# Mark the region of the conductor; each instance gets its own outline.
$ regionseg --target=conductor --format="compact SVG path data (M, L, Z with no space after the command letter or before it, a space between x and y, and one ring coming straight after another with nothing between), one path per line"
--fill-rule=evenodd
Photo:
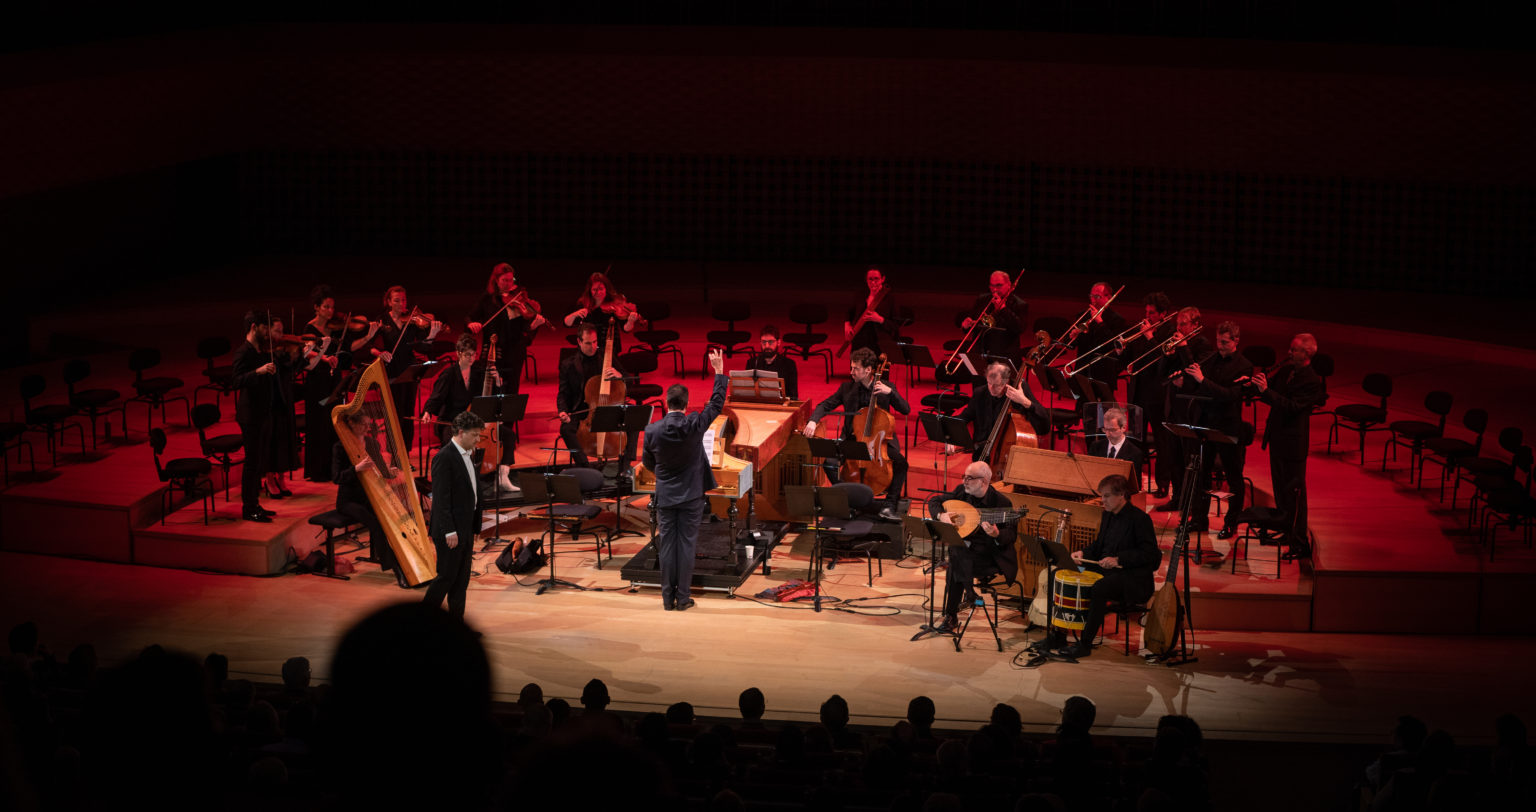
M684 611L696 604L689 595L700 523L708 504L704 492L717 486L702 443L706 430L724 408L728 379L723 373L723 358L720 349L710 351L709 361L715 373L713 391L709 402L701 412L686 415L690 392L683 384L673 384L666 392L667 413L662 420L646 426L641 460L656 476L657 543L660 563L663 610Z

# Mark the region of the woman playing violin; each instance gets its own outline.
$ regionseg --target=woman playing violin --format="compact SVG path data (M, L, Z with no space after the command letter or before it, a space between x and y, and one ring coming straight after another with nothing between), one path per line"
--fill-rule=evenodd
M534 331L548 323L541 313L539 303L532 299L526 288L518 285L514 267L507 263L499 263L493 267L484 292L466 318L468 330L479 337L482 355L492 335L497 336L498 358L497 368L505 384L507 394L517 394L527 353Z
M380 320L381 324L371 350L373 357L384 359L386 372L391 380L396 379L416 361L415 343L433 341L444 329L443 323L415 313L410 309L406 288L397 285L388 288L383 298L387 310ZM405 383L391 383L391 394L398 412L406 415L415 413L417 394L417 382L413 380ZM400 426L405 446L411 447L414 437L414 423L404 420Z
M591 323L598 329L600 351L603 347L607 329L610 323L616 321L621 324L623 332L633 332L641 318L636 307L628 302L626 298L614 290L607 276L600 272L595 272L588 279L585 291L578 299L578 308L564 317L565 326L572 327L580 323ZM618 355L623 344L616 334L614 354Z

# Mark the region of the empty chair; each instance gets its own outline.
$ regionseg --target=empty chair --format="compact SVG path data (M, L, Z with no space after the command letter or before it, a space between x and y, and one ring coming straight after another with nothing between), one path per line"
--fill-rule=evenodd
M725 322L728 327L724 330L712 330L707 332L701 373L708 378L708 354L711 347L720 347L726 356L730 357L738 353L750 353L754 350L750 343L752 337L750 332L737 329L736 323L750 318L751 313L749 304L745 302L718 302L711 307L711 315L714 320Z
M1455 508L1461 482L1465 481L1475 486L1475 480L1481 476L1487 476L1511 478L1514 470L1512 462L1497 458L1478 455L1470 455L1457 458L1452 466L1451 474L1454 478L1452 500L1452 508ZM1501 449L1513 456L1523 444L1523 431L1520 427L1510 426L1499 430L1498 443ZM1475 504L1479 493L1474 489L1472 514L1475 514ZM1469 513L1469 528L1472 524L1473 516Z
M657 384L644 383L640 381L641 376L657 371L658 365L658 356L648 350L639 349L626 352L615 359L619 368L625 371L627 377L632 376L633 380L626 381L626 397L637 404L661 405L665 409L660 400L664 391L663 387Z
M1454 467L1455 461L1461 457L1474 456L1480 453L1488 421L1488 415L1485 409L1475 408L1467 410L1463 418L1463 426L1474 435L1472 440L1446 437L1431 438L1425 441L1424 446L1427 456L1421 456L1418 485L1421 485L1426 465L1435 464L1442 468L1440 495L1442 502L1444 495L1444 486Z
M825 565L827 570L834 569L839 556L861 555L865 557L867 572L867 584L872 587L875 574L874 566L878 564L883 577L883 563L874 552L887 537L871 535L874 525L872 521L856 517L874 503L874 493L866 484L854 482L843 482L832 485L846 492L851 513L848 517L829 517L830 526L825 528L822 547L823 557L832 559Z
M213 493L211 478L212 463L207 458L177 458L162 463L161 457L167 445L167 439L163 429L156 428L149 430L149 437L159 481L168 484L162 492L162 526L174 502L174 491L178 490L190 497L199 496L203 502L203 517L205 526L208 522Z
M1333 410L1333 422L1330 428L1327 452L1331 453L1332 444L1341 430L1355 431L1359 436L1359 448L1362 466L1365 459L1365 435L1372 431L1386 431L1387 401L1393 391L1393 380L1383 373L1371 373L1365 376L1362 387L1366 393L1380 399L1378 404L1361 403L1344 404Z
M217 403L197 405L193 411L193 421L198 431L201 450L204 456L219 464L223 473L223 488L228 503L229 499L229 469L243 461L234 459L233 455L243 449L243 435L236 433L208 437L207 430L221 421L221 413Z
M823 358L826 374L826 382L831 382L833 353L831 347L817 346L825 343L829 337L828 333L815 332L815 327L826 323L829 318L828 310L824 304L814 303L800 303L791 307L788 315L791 322L804 328L803 332L785 333L782 338L786 345L783 350L786 355L797 355L803 360L808 360L815 355Z
M946 415L951 415L968 405L972 396L964 389L976 386L976 377L962 365L953 372L945 372L942 365L934 371L936 382L950 386L951 390L925 395L920 399L920 404L923 408Z
M126 435L126 403L115 402L122 396L118 390L103 388L76 390L75 386L90 375L90 363L83 359L75 359L65 364L63 375L69 395L69 402L78 412L90 419L92 430L92 448L97 446L97 418L116 412L124 414L124 430Z
M197 405L199 393L205 389L215 392L215 402L228 393L238 395L238 391L231 384L233 373L231 364L215 365L213 360L232 352L232 344L228 338L221 336L203 338L197 343L196 356L206 362L202 373L208 382L195 387L193 397L193 406Z
M523 517L543 521L552 521L552 525L575 539L583 535L594 537L599 570L603 567L603 548L607 545L607 557L611 560L613 531L604 525L592 523L602 512L598 506L585 501L606 485L600 470L573 465L562 470L559 475L574 477L583 498L581 502L555 502L525 513ZM536 492L541 485L542 475L525 471L520 476L519 484L525 494ZM553 559L555 538L550 534L549 556Z
M1492 561L1496 552L1496 532L1499 525L1507 523L1513 531L1522 525L1525 529L1524 537L1527 547L1533 546L1533 526L1536 522L1536 502L1531 493L1533 454L1531 446L1525 445L1516 452L1512 461L1513 477L1496 483L1486 482L1479 483L1479 488L1484 494L1484 508L1480 515L1479 538L1489 544L1489 557ZM1520 473L1524 473L1524 482L1520 482Z
M124 404L138 402L146 405L146 432L150 426L152 409L159 407L162 417L162 424L166 423L165 406L168 402L181 401L185 405L187 424L191 425L191 405L184 395L171 396L170 393L184 386L184 382L178 378L165 376L145 377L144 372L158 366L162 359L160 351L154 348L140 348L131 352L128 363L135 376L133 386L137 394Z
M683 356L676 343L680 338L680 333L674 330L657 328L657 323L671 317L670 304L664 301L657 301L638 305L639 312L644 314L646 329L637 331L633 334L640 347L659 357L664 354L671 355L674 366L674 375L681 374Z
M1387 455L1389 448L1395 461L1397 447L1401 446L1410 449L1409 481L1415 481L1415 471L1421 462L1426 441L1443 436L1447 419L1453 405L1453 396L1449 392L1438 390L1427 393L1425 400L1425 409L1439 418L1436 422L1413 420L1392 421L1388 426L1390 434L1383 452L1382 470L1386 471Z
M4 472L4 484L9 485L9 453L13 448L18 450L24 446L28 452L29 464L33 473L36 471L34 451L31 443L22 437L27 429L26 423L16 422L0 422L0 460L3 460Z
M24 421L29 429L44 432L54 465L57 464L58 439L68 428L74 428L78 436L81 452L85 450L82 426L70 420L78 414L73 406L62 403L33 405L33 400L44 392L47 383L43 376L34 374L23 377L19 389L24 408Z

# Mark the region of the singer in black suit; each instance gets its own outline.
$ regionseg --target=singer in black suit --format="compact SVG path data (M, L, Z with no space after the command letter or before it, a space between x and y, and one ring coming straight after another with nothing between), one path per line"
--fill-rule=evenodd
M1306 551L1307 518L1306 477L1307 458L1310 445L1310 414L1328 401L1323 380L1310 365L1317 351L1317 341L1311 334L1303 333L1294 336L1288 348L1289 360L1270 377L1258 372L1253 375L1253 383L1261 398L1270 408L1262 440L1269 451L1273 490L1277 506L1296 519L1298 538L1291 540L1291 550L1299 555Z
M1095 440L1089 447L1089 456L1128 460L1133 465L1134 478L1131 483L1132 493L1138 491L1145 455L1138 443L1127 436L1128 416L1123 409L1116 407L1105 410L1103 417L1103 436Z
M471 572L474 540L481 523L481 513L478 503L478 487L472 455L484 428L484 420L472 412L464 411L453 417L454 436L434 456L431 470L432 488L432 507L429 531L437 553L437 575L426 592L423 603L439 608L446 597L450 614L458 618L463 618Z
M653 498L657 519L657 542L660 561L663 610L686 610L695 604L689 595L700 522L707 505L704 493L717 485L701 442L709 425L723 410L727 389L727 378L723 373L723 356L717 348L710 352L709 359L715 373L713 392L707 406L700 413L686 414L689 393L685 385L673 384L666 393L667 412L663 419L646 427L641 461L656 475L656 489Z

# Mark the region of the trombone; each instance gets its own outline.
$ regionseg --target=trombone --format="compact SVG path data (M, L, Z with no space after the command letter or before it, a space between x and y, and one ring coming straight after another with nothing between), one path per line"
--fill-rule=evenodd
M1142 361L1156 353L1171 354L1176 345L1196 336L1203 330L1203 325L1198 325L1187 335L1175 334L1147 351L1129 364L1126 374L1133 376L1152 366L1158 359L1154 357L1143 365Z
M1113 302L1124 289L1124 284L1109 299L1102 307L1095 309L1091 304L1053 344L1054 355L1050 355L1042 361L1048 364L1055 361L1064 349L1069 346L1066 342L1085 330L1087 325L1100 316Z
M1070 377L1077 368L1094 363L1112 351L1117 352L1123 350L1126 345L1145 329L1154 332L1177 314L1171 312L1164 315L1159 321L1144 328L1148 323L1146 318L1116 336L1109 339L1085 353L1081 354L1063 368L1063 373ZM1116 348L1112 350L1104 349L1115 343Z
M959 368L961 356L973 351L987 331L991 330L995 324L995 314L993 310L995 298L989 298L982 310L950 356L942 366L946 375L951 375ZM1022 267L1010 285L1010 291L1016 287L1026 269Z

